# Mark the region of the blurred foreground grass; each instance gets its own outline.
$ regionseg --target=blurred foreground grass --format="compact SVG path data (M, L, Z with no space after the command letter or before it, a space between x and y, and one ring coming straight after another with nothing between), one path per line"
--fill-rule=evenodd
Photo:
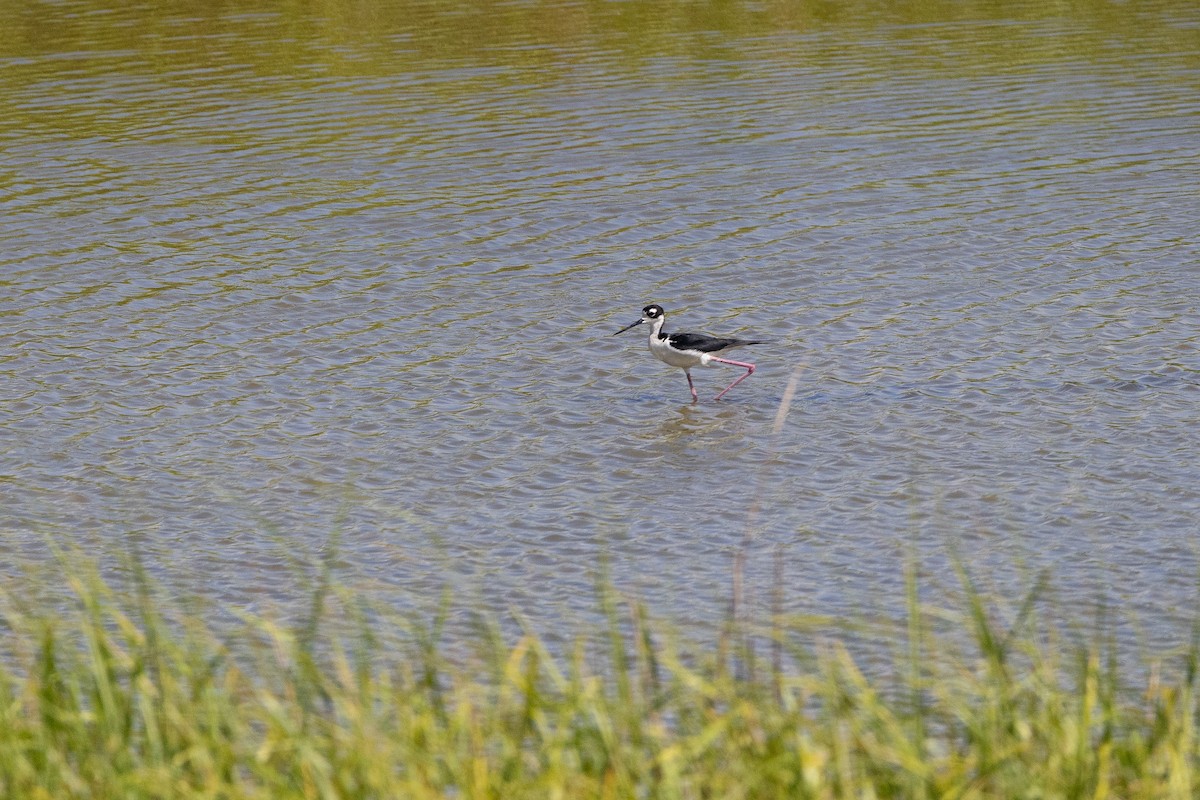
M315 589L311 616L295 626L247 616L240 632L220 632L162 602L162 592L136 576L131 590L116 590L87 565L63 567L73 595L67 604L35 600L10 589L2 592L3 647L0 651L0 798L41 798L567 798L1192 798L1197 796L1196 653L1183 654L1178 678L1163 680L1150 664L1133 686L1104 644L1065 645L1023 610L1019 626L1003 631L965 577L966 607L956 614L922 608L910 575L907 630L861 628L856 635L880 637L893 660L866 673L835 636L816 636L804 620L778 620L762 631L731 630L716 649L690 646L602 585L596 600L609 627L596 632L603 645L551 653L536 636L507 637L482 625L476 642L451 654L439 643L439 618L416 623L370 615L345 624L352 600L328 583ZM379 626L406 626L405 647L379 647ZM744 643L757 641L758 661Z

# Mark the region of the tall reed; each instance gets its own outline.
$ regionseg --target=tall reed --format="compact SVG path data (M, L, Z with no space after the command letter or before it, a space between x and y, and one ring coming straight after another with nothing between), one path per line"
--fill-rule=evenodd
M690 644L603 582L596 600L605 622L603 662L584 643L553 652L533 633L507 637L494 625L480 625L472 648L452 654L440 643L445 612L424 621L348 613L363 604L326 575L314 588L310 612L294 623L247 615L238 629L219 631L166 602L161 591L137 573L120 591L84 563L64 567L71 602L29 601L10 586L0 604L5 633L0 661L0 797L26 800L84 798L609 798L1192 798L1198 796L1196 716L1197 647L1184 655L1178 675L1132 685L1106 643L1070 645L1035 617L1036 586L1013 627L1001 628L964 570L965 608L955 612L918 604L915 575L908 577L907 627L860 622L853 635L873 639L894 654L892 663L866 670L836 629L782 616L736 633L725 650ZM753 658L741 642L770 641L771 666L752 672L732 666ZM404 629L403 646L383 645L382 625Z

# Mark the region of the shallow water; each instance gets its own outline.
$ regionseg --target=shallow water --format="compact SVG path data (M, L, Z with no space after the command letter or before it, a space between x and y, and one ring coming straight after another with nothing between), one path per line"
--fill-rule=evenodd
M137 549L173 586L234 604L287 603L295 590L290 562L336 548L346 576L388 601L420 604L447 583L482 607L551 621L592 609L595 566L606 555L617 583L664 615L705 624L726 613L733 553L747 541L749 603L767 603L776 553L783 557L783 604L793 611L890 613L902 596L901 564L915 551L932 590L954 586L949 554L957 551L985 588L1015 599L1047 568L1053 604L1084 616L1102 600L1158 645L1187 638L1197 579L1200 231L1200 10L1192 3L854 3L813 15L762 4L524 3L445 9L439 4L268 4L251 14L204 6L113 5L85 0L38 7L1 46L4 246L0 255L0 551L8 562L43 559L47 541L69 541L98 554ZM640 331L613 338L650 301L667 307L669 328L763 337L771 343L738 353L759 369L718 404L710 398L737 373L724 367L696 371L702 402L692 407L683 375L652 360Z

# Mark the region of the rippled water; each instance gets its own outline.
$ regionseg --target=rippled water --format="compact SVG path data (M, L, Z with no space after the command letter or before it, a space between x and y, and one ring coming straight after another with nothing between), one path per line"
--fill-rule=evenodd
M906 552L916 550L932 585L950 585L949 552L959 552L985 587L1015 597L1048 567L1054 602L1078 611L1104 599L1162 642L1188 633L1197 585L1200 231L1200 11L1194 4L852 4L821 17L752 3L702 11L677 3L525 4L443 10L438 4L267 6L247 15L205 7L111 6L88 0L49 5L21 18L0 53L3 241L0 268L0 554L39 559L48 539L107 553L135 547L176 584L232 603L287 602L291 557L337 545L346 573L386 598L434 595L445 582L492 608L547 619L593 607L592 572L606 553L618 584L669 616L718 620L728 606L731 556L748 535L751 601L766 602L775 552L784 558L783 600L791 610L842 613L894 606ZM668 308L668 327L769 338L746 352L759 370L718 404L710 398L737 374L723 367L695 371L703 402L692 407L683 375L652 360L641 332L612 337L651 301Z

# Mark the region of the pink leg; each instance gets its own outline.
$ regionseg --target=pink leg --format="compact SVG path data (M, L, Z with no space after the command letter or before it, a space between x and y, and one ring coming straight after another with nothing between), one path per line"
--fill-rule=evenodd
M690 390L693 398L693 403L698 403L698 395L695 389L693 384L692 377L689 372L685 370L685 374L687 378L689 385Z
M746 368L747 372L735 380L713 399L718 400L738 384L750 376L755 370L755 365L750 363L720 358L714 356L709 360Z

